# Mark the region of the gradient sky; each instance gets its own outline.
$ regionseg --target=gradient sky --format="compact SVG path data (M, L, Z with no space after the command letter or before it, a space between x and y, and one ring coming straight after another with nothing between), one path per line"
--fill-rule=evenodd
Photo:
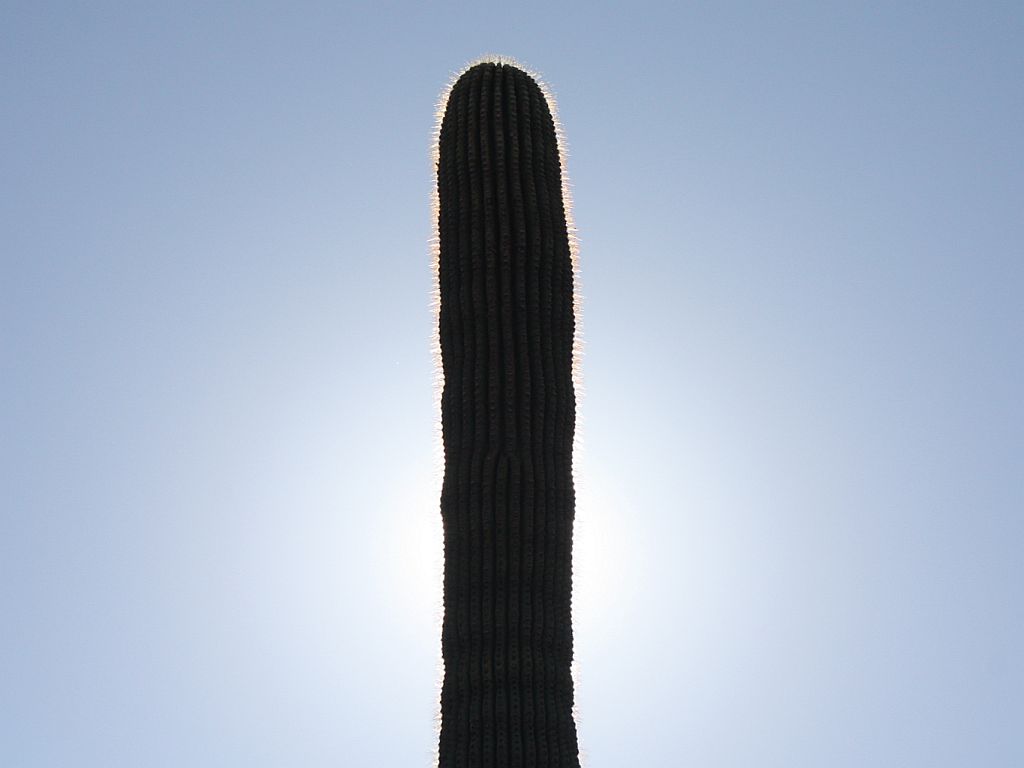
M479 55L503 53L543 76L558 98L579 235L584 338L574 598L580 739L589 768L1020 768L1024 761L1024 8L1020 3L615 3L423 4L316 2L51 3L6 1L0 14L0 346L0 618L0 765L11 768L306 768L431 765L439 678L440 534L430 291L430 145L436 100L450 78Z

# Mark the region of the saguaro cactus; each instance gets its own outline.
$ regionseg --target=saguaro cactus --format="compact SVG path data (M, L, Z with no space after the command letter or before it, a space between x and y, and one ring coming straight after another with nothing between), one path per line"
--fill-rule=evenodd
M469 768L504 766L530 768L579 766L572 682L571 556L574 492L571 461L575 426L573 257L563 192L560 150L552 110L539 83L521 68L500 60L477 63L463 72L447 93L437 139L439 342L443 375L441 401L444 465L441 505L444 536L444 602L439 766Z

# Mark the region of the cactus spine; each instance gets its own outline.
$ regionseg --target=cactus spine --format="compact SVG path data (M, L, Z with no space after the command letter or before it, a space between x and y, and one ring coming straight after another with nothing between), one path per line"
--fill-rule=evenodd
M444 536L444 614L441 639L444 668L438 753L440 767L579 767L572 678L571 563L574 498L572 452L575 429L574 352L574 274L556 123L546 96L534 78L518 67L500 60L480 62L466 69L448 91L436 143L438 332L443 379L441 406L444 464L441 507Z

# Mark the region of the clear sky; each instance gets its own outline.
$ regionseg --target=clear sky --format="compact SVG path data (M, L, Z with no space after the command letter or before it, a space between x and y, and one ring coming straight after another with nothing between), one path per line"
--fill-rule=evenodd
M63 3L6 1L0 14L0 459L0 765L11 768L285 768L429 766L434 753L439 654L440 536L430 293L430 143L438 94L465 64L487 53L513 57L551 84L568 144L584 301L574 609L581 741L589 768L923 768L1024 766L1024 7L1019 3L431 3L261 2Z

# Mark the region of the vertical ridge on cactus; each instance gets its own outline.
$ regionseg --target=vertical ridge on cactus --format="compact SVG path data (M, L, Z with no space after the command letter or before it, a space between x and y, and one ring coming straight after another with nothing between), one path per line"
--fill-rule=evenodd
M547 98L535 79L520 68L500 60L479 62L465 70L448 92L437 139L438 334L443 380L441 415L444 461L441 507L444 536L444 612L441 641L444 667L438 758L440 767L579 767L572 678L571 563L574 498L572 459L576 406L573 373L574 331L574 276L556 124Z

